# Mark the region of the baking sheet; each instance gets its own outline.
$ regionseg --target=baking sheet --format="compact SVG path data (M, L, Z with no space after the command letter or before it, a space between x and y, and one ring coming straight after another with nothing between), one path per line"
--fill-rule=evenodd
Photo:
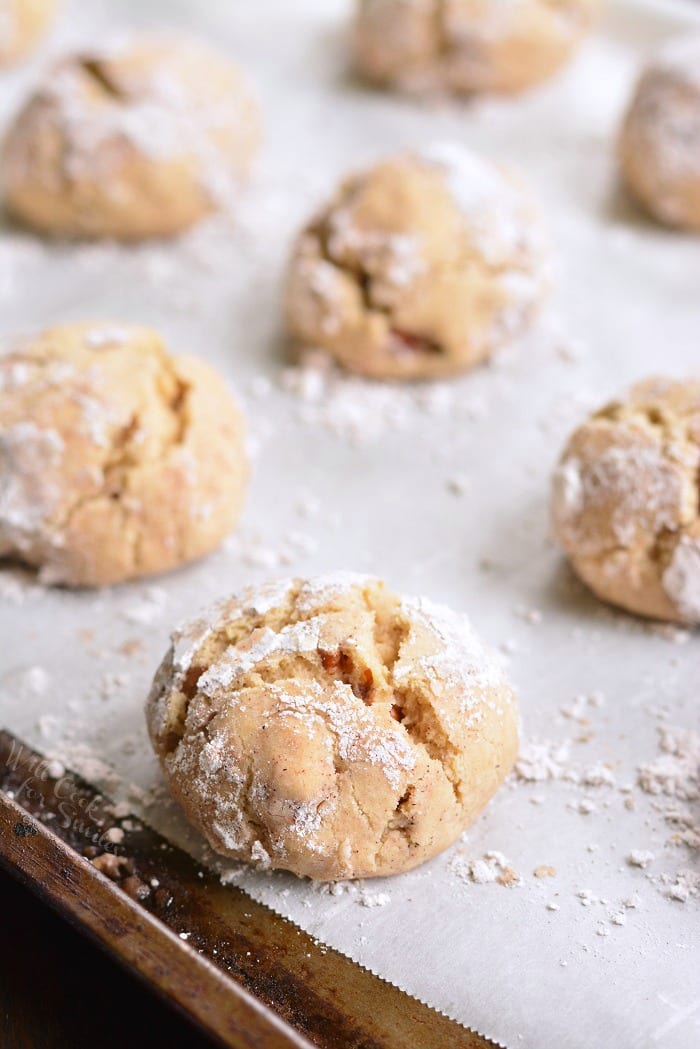
M700 1036L697 809L692 777L700 660L698 633L659 629L604 609L573 580L547 536L547 479L565 437L586 412L645 374L662 371L679 377L698 370L700 241L653 227L637 215L617 188L612 150L616 127L640 61L656 44L694 19L692 4L620 4L563 78L518 100L419 104L366 91L352 82L346 69L344 24L351 5L337 0L259 0L249 3L116 2L74 7L42 52L24 68L1 77L0 119L5 122L51 53L137 23L194 26L247 67L265 107L266 144L256 177L235 216L209 222L173 245L55 247L8 228L0 240L0 334L14 334L66 319L111 318L153 323L177 349L199 353L226 373L247 407L254 475L243 524L221 552L173 575L94 594L45 591L16 570L0 571L0 720L32 743L65 759L146 814L155 826L199 854L202 845L164 798L144 730L142 703L172 624L224 593L272 576L348 568L381 574L397 589L424 594L468 612L483 635L500 650L520 693L525 757L520 769L461 843L437 860L405 876L358 886L313 886L282 874L257 874L228 866L223 874L321 938L442 1011L515 1049L695 1048ZM484 368L457 381L400 389L284 365L278 290L291 235L344 171L395 147L457 138L521 168L544 203L557 259L557 290L536 331Z

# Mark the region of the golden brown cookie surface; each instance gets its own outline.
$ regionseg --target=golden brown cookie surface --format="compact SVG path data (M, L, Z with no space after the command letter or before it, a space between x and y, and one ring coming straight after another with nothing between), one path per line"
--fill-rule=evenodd
M490 0L360 0L356 22L356 57L360 72L371 81L410 90L440 89L460 93L520 91L549 77L568 59L590 28L601 6L601 0L509 0L505 2Z
M698 485L700 466L700 382L676 382L656 378L635 386L627 398L606 407L581 426L571 437L554 477L552 508L554 532L576 571L600 598L643 616L692 624L700 622L700 509Z
M52 71L17 116L8 134L4 155L4 179L7 205L13 215L28 225L51 235L135 240L178 233L218 207L235 199L257 148L259 133L257 109L240 74L221 57L190 41L145 39L65 58Z
M287 580L254 588L213 608L208 615L178 631L157 675L148 704L149 731L172 793L218 853L264 867L275 867L319 879L355 878L407 871L445 848L476 818L512 766L517 750L517 719L514 695L494 657L485 650L464 618L424 600L395 596L376 580L344 573L307 581Z
M640 79L621 131L619 150L623 177L632 194L648 213L661 222L672 226L700 231L700 34L675 41L664 49L649 65Z
M296 244L289 270L286 299L287 327L299 348L321 348L348 369L373 378L421 379L456 374L484 360L498 347L527 328L547 288L547 255L536 209L520 183L497 166L457 144L447 143L389 157L371 169L346 178L328 205L309 223Z
M198 359L169 355L158 335L148 329L98 323L55 328L17 345L0 358L0 557L12 557L38 569L45 582L94 587L169 569L214 550L239 518L247 476L242 422L237 408L219 376Z

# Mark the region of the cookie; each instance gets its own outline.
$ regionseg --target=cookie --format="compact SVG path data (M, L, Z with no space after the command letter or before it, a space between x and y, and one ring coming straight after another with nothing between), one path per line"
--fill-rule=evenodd
M279 868L316 879L331 880L393 874L416 866L448 847L485 807L514 763L517 749L517 716L514 695L494 657L485 650L465 618L425 600L396 596L378 580L342 573L309 580L287 580L249 589L177 631L155 679L147 710L149 732L172 794L217 853L264 868Z
M259 142L258 110L239 72L223 59L194 42L147 38L67 57L54 68L19 113L9 131L4 152L4 179L7 208L17 219L43 233L73 237L133 240L179 233L210 212L235 201Z
M452 375L476 365L529 326L546 291L548 280L547 254L537 209L515 176L457 144L447 143L389 157L370 169L344 179L331 201L312 219L295 244L287 281L286 313L289 332L297 348L322 348L349 370L374 378L423 379Z
M0 358L0 555L37 568L43 581L74 586L100 586L170 569L214 550L233 527L241 512L247 476L242 419L220 376L196 358L169 355L158 335L145 328L100 324L83 324L55 328L13 347Z
M46 31L55 16L56 8L56 0L4 0L0 6L0 66L11 64L31 50Z
M619 144L620 163L624 180L633 197L655 219L670 226L700 231L700 34L677 40L663 50L641 76L622 127Z
M678 382L654 378L635 386L624 400L612 403L591 417L571 437L554 476L552 502L553 531L581 579L602 599L641 616L687 624L700 624L700 508L698 502L698 478L700 467L700 381Z
M439 89L461 94L518 92L547 79L567 61L591 27L601 6L601 0L510 0L496 3L491 0L360 0L355 27L355 50L358 69L365 78L374 83L415 91Z

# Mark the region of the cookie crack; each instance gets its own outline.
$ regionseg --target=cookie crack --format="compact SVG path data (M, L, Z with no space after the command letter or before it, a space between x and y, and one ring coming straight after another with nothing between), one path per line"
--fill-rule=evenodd
M454 41L448 27L448 17L447 4L446 0L436 0L433 16L433 21L435 44L435 56L439 59L445 59L451 56L455 51Z
M428 758L438 763L451 786L456 802L462 804L461 780L454 766L454 758L458 755L458 750L438 722L431 705L420 693L415 693L410 686L404 687L394 685L395 700L391 712L396 721L403 727L413 744L422 747Z
M336 761L335 768L338 779L348 784L353 801L358 811L367 824L369 830L373 831L374 829L372 822L366 811L361 804L351 775L347 775L344 769L340 768Z
M319 655L323 669L337 681L349 686L356 697L360 699L367 705L371 705L373 689L375 682L372 670L366 666L360 666L353 657L352 649L342 645L334 650L319 649Z
M82 58L79 64L86 77L106 96L118 102L128 102L128 96L117 79L112 74L105 63L100 58Z
M254 840L259 841L263 848L268 852L273 852L277 847L268 827L252 814L248 806L245 812L245 820L249 827L254 833ZM239 791L239 797L250 799L254 797L253 791L253 787L256 771L255 766L251 763L247 766L244 786Z
M135 439L143 427L143 416L141 410L134 411L129 420L113 437L101 466L102 479L99 487L77 499L71 504L58 522L51 525L51 530L60 534L69 529L76 516L87 506L104 498L109 498L121 515L124 533L128 534L127 526L133 511L124 503L133 471L142 466L144 461L140 459ZM188 405L191 386L180 377L171 361L163 356L164 370L175 386L175 392L167 399L161 398L174 419L174 433L166 440L158 451L155 461L163 465L174 448L181 446L186 442L190 419ZM137 527L129 536L132 569L137 569L140 563L140 550L144 537Z
M352 280L359 293L364 313L369 317L376 316L385 318L387 326L387 339L404 353L432 357L447 356L449 351L446 345L438 339L420 332L407 329L396 322L396 308L377 300L373 293L373 286L376 278L361 262L353 263L339 259L331 249L329 223L327 215L309 232L318 242L321 260ZM452 269L467 270L473 266L485 276L495 281L510 275L527 277L544 286L545 279L537 266L537 251L524 245L522 251L513 258L499 262L487 259L475 249L464 252L448 266L436 264L430 268L434 278L439 278L443 271ZM496 319L500 312L496 308Z
M366 268L359 262L355 265L337 258L332 251L330 245L330 232L327 216L322 222L309 232L317 238L323 261L353 279L360 293L363 306L368 313L375 312L390 317L392 312L389 307L374 302L372 298L372 276Z
M395 310L389 306L377 301L373 294L373 286L374 276L360 263L353 265L337 258L330 249L329 240L330 232L326 221L311 231L318 241L322 260L329 265L352 279L359 292L364 312L370 316L377 315L386 318L388 327L388 336L400 343L408 351L433 355L445 355L446 348L436 340L402 329L395 324Z
M193 656L189 666L184 674L178 682L176 693L171 698L172 703L176 698L181 697L181 709L178 715L178 719L184 726L191 704L200 694L198 688L199 680L208 668L198 661L199 649ZM208 665L212 665L228 647L237 643L230 640L227 629L232 624L228 624L216 632L215 637L207 639L209 644L214 644L220 651L218 656L208 661ZM296 584L291 593L292 606L293 608L301 590L301 584ZM250 629L253 630L259 627L264 618L264 614L260 614ZM246 614L245 609L241 614L240 619Z
M414 797L416 788L414 784L409 784L397 801L392 815L386 824L379 840L379 852L392 832L398 832L410 844L412 840L411 830L414 824L414 818L403 814Z
M187 723L192 697L179 690L176 696L170 696L167 705L167 712L169 719L168 728L162 736L162 745L165 756L173 759L184 740L188 728ZM196 730L197 735L205 738L205 742L212 742L209 727L219 712L215 707L211 706Z
M410 626L407 620L401 615L399 602L393 601L388 608L372 600L371 592L363 589L362 597L365 608L373 622L373 638L378 655L387 675L386 683L388 684L390 674L400 655L400 649L410 632Z

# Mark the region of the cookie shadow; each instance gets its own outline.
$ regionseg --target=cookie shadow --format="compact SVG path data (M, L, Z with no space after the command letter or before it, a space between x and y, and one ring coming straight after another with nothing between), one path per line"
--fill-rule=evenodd
M540 498L532 498L512 514L504 518L497 528L492 531L480 550L472 551L473 555L479 556L489 575L491 587L497 590L499 599L505 608L520 603L540 609L585 629L610 625L644 629L645 621L607 604L596 596L577 576L551 534L546 493Z
M603 208L603 219L628 228L637 232L646 233L663 232L667 228L647 212L636 201L621 179L617 177L610 189Z

